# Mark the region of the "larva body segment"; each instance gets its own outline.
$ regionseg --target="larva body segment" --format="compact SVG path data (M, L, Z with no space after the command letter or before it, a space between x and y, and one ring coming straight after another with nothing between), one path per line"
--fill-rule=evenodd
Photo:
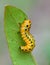
M19 47L22 48L20 49L26 52L28 52L32 51L35 46L35 42L34 37L30 34L29 30L31 26L31 21L29 20L25 20L21 25L20 31L21 35L21 37L22 37L26 44L27 45Z

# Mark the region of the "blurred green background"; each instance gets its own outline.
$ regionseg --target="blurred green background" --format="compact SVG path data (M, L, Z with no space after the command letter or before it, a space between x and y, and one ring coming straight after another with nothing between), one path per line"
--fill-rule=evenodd
M4 31L4 7L7 5L11 5L16 6L16 7L21 9L22 10L27 14L29 19L31 19L32 23L32 26L30 31L32 34L33 35L34 35L36 42L36 46L32 53L34 55L35 59L38 64L39 65L50 65L50 1L48 0L0 0L0 65L14 65L12 63L9 55L7 43Z

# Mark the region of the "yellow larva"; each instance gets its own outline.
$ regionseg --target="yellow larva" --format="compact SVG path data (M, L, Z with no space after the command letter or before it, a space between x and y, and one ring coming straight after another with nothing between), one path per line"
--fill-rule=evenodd
M25 42L27 44L24 46L19 47L22 48L20 49L26 52L28 52L32 51L35 46L35 41L33 37L30 33L29 30L31 26L31 21L29 20L24 20L24 21L21 25L21 26L20 30L21 36Z

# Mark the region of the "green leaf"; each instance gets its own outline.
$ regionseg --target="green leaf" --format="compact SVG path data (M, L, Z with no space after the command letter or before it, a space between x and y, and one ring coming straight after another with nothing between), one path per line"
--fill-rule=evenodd
M8 46L10 54L11 60L12 58L12 63L15 65L36 65L35 61L30 52L27 53L20 50L19 48L20 46L25 44L25 43L22 39L20 33L20 24L22 24L24 20L28 18L26 14L22 11L19 9L12 6L6 6L5 8L4 21L4 25L6 36L8 42Z

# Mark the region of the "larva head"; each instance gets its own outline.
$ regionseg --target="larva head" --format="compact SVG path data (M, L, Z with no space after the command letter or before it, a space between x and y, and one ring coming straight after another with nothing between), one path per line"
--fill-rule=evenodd
M30 20L26 20L24 21L25 27L30 28L31 25L31 21Z

